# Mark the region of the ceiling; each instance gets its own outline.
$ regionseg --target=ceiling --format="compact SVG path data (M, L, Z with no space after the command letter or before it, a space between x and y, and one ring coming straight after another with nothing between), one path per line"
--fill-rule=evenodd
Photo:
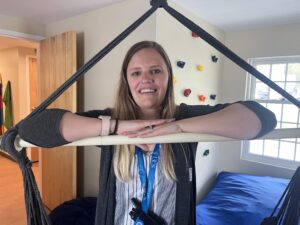
M300 0L213 0L215 1L207 0L174 0L179 5L185 8L214 25L226 31L234 31L251 29L296 24L300 24Z
M249 29L274 26L300 23L300 0L216 0L212 1L208 0L173 0L174 2L190 11L214 25L226 31L234 31L244 29ZM49 1L33 0L0 0L0 14L46 23L52 22L93 10L112 4L127 0L53 0Z

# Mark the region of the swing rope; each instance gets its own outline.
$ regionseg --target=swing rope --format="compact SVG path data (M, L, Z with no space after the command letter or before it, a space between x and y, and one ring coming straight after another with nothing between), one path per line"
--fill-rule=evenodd
M45 211L37 185L32 170L30 161L26 154L26 149L24 148L20 151L17 150L14 144L14 142L18 133L18 127L23 121L36 115L44 110L68 88L98 62L116 46L130 34L150 16L155 12L158 7L154 6L144 14L136 21L125 30L112 41L91 59L76 72L63 84L23 120L18 123L15 127L10 128L3 136L1 140L1 148L6 152L18 163L20 168L22 172L23 178L25 204L27 219L27 225L50 225L52 224L50 220Z
M300 167L298 167L291 180L275 207L273 211L269 217L265 218L261 224L262 225L298 225L299 222L300 210ZM276 212L278 214L275 216Z
M295 98L271 80L269 79L248 63L204 30L187 18L175 10L165 3L160 5L172 16L186 27L195 33L209 44L215 48L232 61L245 70L267 85L287 99L299 108L300 108L300 102ZM265 219L262 223L262 225L298 225L299 220L300 216L300 168L299 166L282 196L275 208L271 216ZM280 210L280 211L276 217L273 216L274 212L278 209L279 205L283 199L283 203ZM269 223L265 221L271 221Z
M249 64L244 60L236 54L215 38L197 25L187 18L166 4L163 4L163 8L171 15L182 24L189 29L195 33L209 44L235 63L246 71L248 72L267 85L287 99L292 103L300 108L300 102L294 97L287 92L271 80L265 76L255 68Z
M17 151L14 145L15 138L19 131L14 127L9 129L2 138L1 143L1 148L5 150L18 164L22 173L23 177L24 193L26 214L27 216L27 225L51 225L51 222L46 213L40 195L32 169L30 160L27 157L25 148L21 151Z
M135 22L126 29L91 59L76 72L71 77L33 111L23 120L19 122L16 126L7 131L2 138L1 143L1 148L3 149L18 163L24 178L24 189L26 206L27 220L27 225L52 225L45 211L36 183L31 167L30 161L26 155L26 150L24 147L22 151L18 151L14 145L14 142L18 133L18 127L23 121L36 115L44 110L55 100L69 87L75 82L123 40L160 7L164 8L167 12L177 19L181 23L199 36L245 70L272 88L298 107L300 107L300 102L250 65L245 61L230 50L220 42L201 28L175 10L168 6L166 0L151 0L152 7ZM297 210L296 215L299 219L299 206L294 210ZM295 223L282 223L285 225L298 225ZM293 197L293 193L298 191L294 191L289 195ZM285 214L290 208L284 212Z
M130 34L138 27L149 17L156 11L158 7L154 6L151 8L136 21L132 24L101 50L93 57L73 74L71 77L46 99L34 110L28 115L25 119L29 118L39 113L45 109L54 101L68 88L87 72L106 55L120 43Z

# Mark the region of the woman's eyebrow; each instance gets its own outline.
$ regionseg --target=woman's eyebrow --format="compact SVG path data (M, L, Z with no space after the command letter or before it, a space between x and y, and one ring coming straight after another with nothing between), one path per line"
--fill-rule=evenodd
M128 68L129 71L136 70L140 69L140 67L131 67L133 68Z
M157 67L161 68L164 66L157 64L153 64L155 65L152 65L149 67L150 69L155 68L159 68ZM141 69L142 68L137 66L135 67L128 68L128 71L137 70Z
M150 66L150 68L154 68L158 67L162 68L162 65L157 64L159 65L154 65Z

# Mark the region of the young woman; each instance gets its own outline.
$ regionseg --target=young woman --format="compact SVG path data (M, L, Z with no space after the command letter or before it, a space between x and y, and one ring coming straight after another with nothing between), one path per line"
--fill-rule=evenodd
M41 146L52 147L88 137L113 134L124 135L131 137L146 137L185 132L196 133L214 134L239 139L250 139L262 136L276 127L276 119L273 113L255 102L249 101L243 101L230 104L219 104L214 106L204 105L189 105L183 104L176 106L174 100L173 75L170 60L161 46L155 42L143 41L131 46L123 62L116 102L114 109L96 110L75 114L59 109L53 109L47 110L20 125L18 134L25 140ZM179 225L196 225L195 218L196 184L195 177L195 158L197 143L151 144L144 143L136 146L125 145L119 146L102 146L99 190L96 221L96 225L128 225L138 224L144 220L144 224L154 224L155 220L158 224ZM51 124L50 129L45 129L45 123Z

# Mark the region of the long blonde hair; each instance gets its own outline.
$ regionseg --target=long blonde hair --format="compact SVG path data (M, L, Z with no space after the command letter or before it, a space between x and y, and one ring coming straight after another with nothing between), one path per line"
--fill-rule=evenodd
M131 94L128 83L127 78L127 68L130 61L134 54L139 51L146 48L153 49L157 51L161 55L167 66L167 71L169 76L168 81L168 85L165 97L162 103L162 108L160 114L160 118L174 118L176 109L174 97L173 74L171 64L168 56L162 46L155 42L151 41L143 41L137 43L130 48L127 53L124 59L122 66L121 74L115 103L114 112L113 112L115 117L121 120L131 120L138 119L138 106L135 102ZM115 175L120 181L127 182L131 180L130 169L131 161L134 156L135 152L135 147L131 145L121 145L116 147L113 162ZM176 180L176 176L174 170L173 161L173 157L170 144L162 144L163 161L163 170L166 177L170 180Z

